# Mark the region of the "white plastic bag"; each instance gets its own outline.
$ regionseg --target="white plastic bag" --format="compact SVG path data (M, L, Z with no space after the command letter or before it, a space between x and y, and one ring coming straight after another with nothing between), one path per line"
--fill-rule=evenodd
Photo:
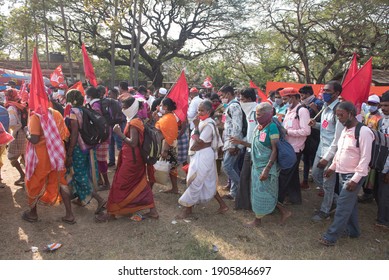
M155 174L154 174L156 182L157 183L163 185L168 185L169 181L170 163L166 161L162 160L158 160L154 165L155 170Z

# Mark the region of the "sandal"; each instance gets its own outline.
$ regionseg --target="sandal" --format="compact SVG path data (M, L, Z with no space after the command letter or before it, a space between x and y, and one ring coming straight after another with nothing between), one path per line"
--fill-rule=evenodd
M66 219L63 217L61 218L62 222L66 223L70 225L72 225L76 223L76 220L75 219L71 220Z
M325 238L326 237L322 237L319 239L319 243L323 245L328 247L333 246L337 243L335 241L331 241Z
M24 211L22 215L22 219L28 222L33 223L34 223L38 221L38 217L36 217L34 218L29 216L29 212L31 211L27 210L25 211Z
M107 201L104 201L100 204L99 204L95 212L96 215L99 214L106 209L106 207Z

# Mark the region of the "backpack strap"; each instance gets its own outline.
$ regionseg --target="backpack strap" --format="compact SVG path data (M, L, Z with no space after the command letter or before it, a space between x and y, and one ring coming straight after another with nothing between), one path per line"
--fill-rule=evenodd
M296 114L295 119L299 120L299 110L302 108L306 108L306 106L302 104L298 106L296 110Z
M362 123L358 122L355 128L355 135L356 143L356 147L359 148L359 140L361 127L364 126Z

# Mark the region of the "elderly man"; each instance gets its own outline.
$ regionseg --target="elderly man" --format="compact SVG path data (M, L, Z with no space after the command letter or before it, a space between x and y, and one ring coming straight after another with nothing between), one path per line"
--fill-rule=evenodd
M339 237L346 235L352 238L356 238L360 236L360 231L358 219L357 196L363 184L368 173L371 156L372 143L374 138L372 131L368 128L360 125L356 118L356 110L353 104L349 102L341 102L336 109L336 115L345 128L343 129L338 142L338 148L331 166L325 172L325 177L330 177L334 172L338 173L341 189L338 200L334 220L331 225L319 240L320 243L326 246L331 246L335 245ZM360 128L359 137L356 138L356 130L358 126Z

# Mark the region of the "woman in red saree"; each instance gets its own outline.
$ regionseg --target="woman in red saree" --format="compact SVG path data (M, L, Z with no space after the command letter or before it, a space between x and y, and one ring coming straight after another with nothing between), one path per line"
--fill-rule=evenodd
M112 131L117 134L123 139L123 147L119 154L117 169L114 176L107 203L107 214L96 216L96 222L102 222L116 216L124 216L135 213L141 210L150 209L146 216L157 219L159 217L154 202L153 194L147 178L147 168L141 156L140 148L143 142L144 132L144 127L143 122L136 116L141 107L140 103L132 97L123 101L123 112L127 118L127 124L123 134L121 131L120 126L116 125Z

